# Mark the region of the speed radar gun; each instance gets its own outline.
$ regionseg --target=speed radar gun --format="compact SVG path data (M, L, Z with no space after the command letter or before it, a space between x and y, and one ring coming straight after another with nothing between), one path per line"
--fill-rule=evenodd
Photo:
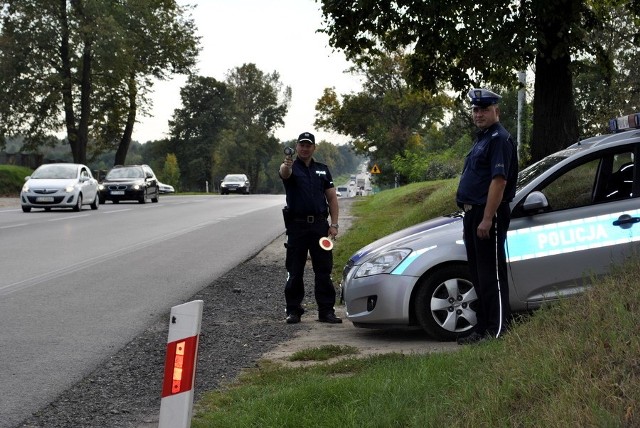
M284 149L284 153L287 158L291 159L293 155L295 152L295 150L291 147L286 146Z

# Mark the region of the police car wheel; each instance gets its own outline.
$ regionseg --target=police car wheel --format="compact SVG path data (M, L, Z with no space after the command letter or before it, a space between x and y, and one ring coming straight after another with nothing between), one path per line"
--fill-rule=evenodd
M429 335L438 340L445 341L451 341L471 330L476 323L476 315L475 306L477 302L477 297L466 266L462 264L446 266L429 273L420 279L414 305L416 317L420 325Z

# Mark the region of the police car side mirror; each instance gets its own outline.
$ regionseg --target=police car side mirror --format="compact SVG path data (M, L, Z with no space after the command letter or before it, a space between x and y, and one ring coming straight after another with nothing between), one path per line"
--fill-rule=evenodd
M528 214L532 214L543 211L548 209L549 205L548 201L546 197L542 192L538 191L534 191L527 196L522 206L524 212Z

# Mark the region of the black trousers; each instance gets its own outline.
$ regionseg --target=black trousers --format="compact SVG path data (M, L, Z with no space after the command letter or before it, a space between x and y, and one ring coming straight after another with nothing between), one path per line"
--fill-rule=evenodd
M465 213L463 222L464 228L464 239L471 277L478 299L476 310L477 322L475 331L482 335L487 334L497 336L503 332L511 316L505 246L506 237L510 221L510 212L508 203L503 203L499 206L491 228L489 239L479 239L477 235L477 228L482 220L484 213L484 205L475 206Z
M333 265L333 252L324 250L319 245L320 238L328 236L329 225L326 221L317 223L291 222L287 227L287 247L285 264L288 274L285 288L286 310L287 315L293 313L301 315L304 311L302 304L304 297L304 272L308 254L310 255L315 278L315 298L318 308L318 313L320 317L334 312L336 293L331 277L331 273Z

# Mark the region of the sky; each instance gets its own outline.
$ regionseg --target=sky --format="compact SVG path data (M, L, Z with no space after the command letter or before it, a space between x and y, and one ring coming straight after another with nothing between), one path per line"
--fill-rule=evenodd
M342 53L330 48L328 36L317 32L321 25L320 4L312 0L176 0L179 5L195 5L192 13L197 29L197 35L201 37L201 49L197 66L197 74L223 81L230 70L252 62L264 73L278 72L283 85L292 87L292 98L284 126L275 130L275 136L283 141L295 139L300 133L309 131L315 134L317 141L326 140L335 144L340 144L348 141L347 137L314 129L315 105L326 87L334 87L338 95L357 92L361 89L360 78L345 72L351 65ZM168 123L175 109L181 108L180 89L186 82L186 76L178 76L171 80L158 82L154 85L153 104L150 117L139 117L134 129L133 138L141 143L166 138L169 132Z

